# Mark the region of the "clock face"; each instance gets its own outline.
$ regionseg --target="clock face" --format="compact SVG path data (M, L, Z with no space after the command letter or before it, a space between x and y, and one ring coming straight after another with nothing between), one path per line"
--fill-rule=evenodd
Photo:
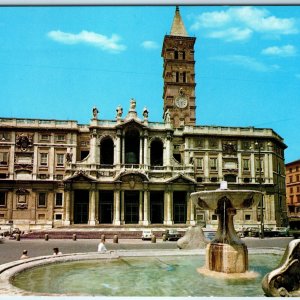
M186 107L188 103L187 98L183 96L180 96L176 98L175 102L176 106L180 108L184 108Z

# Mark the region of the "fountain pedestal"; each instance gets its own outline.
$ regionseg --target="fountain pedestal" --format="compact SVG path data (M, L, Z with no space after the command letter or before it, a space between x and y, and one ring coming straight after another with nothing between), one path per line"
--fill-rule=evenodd
M246 245L242 244L238 245L233 245L218 243L211 243L207 245L206 252L206 268L209 270L218 272L229 273L245 273L248 269L248 251Z
M257 204L261 196L261 192L249 190L227 190L227 183L226 183L225 187L214 191L207 191L192 193L191 198L198 208L205 209L214 210L218 217L218 227L215 238L213 240L207 247L206 252L206 270L228 274L241 274L247 272L248 268L248 251L246 246L237 235L234 226L233 219L237 209L251 208L253 206Z

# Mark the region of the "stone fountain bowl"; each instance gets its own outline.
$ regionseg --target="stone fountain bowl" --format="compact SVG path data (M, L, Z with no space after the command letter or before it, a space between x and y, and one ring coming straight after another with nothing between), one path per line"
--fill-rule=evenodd
M220 200L225 198L229 199L231 203L233 208L240 209L245 209L250 208L258 204L262 196L262 192L253 190L240 190L220 189L215 190L195 192L191 194L191 198L193 202L198 208L206 210L215 210L218 208L218 204Z

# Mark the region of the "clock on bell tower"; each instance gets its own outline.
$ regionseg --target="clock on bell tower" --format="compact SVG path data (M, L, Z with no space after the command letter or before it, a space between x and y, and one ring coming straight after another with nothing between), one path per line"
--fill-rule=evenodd
M163 57L163 74L164 84L163 95L164 107L163 115L164 117L167 110L170 115L170 119L174 129L186 125L195 125L196 120L195 113L196 108L195 101L195 75L194 46L196 38L188 36L179 11L179 7L177 5L170 34L165 36L164 39L161 56Z

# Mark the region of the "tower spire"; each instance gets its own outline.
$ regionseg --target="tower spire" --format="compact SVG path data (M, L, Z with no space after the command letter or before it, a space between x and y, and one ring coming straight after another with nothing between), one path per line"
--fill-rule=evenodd
M179 6L176 6L175 15L174 17L170 35L175 36L183 36L187 37L188 35L181 17L179 9Z

